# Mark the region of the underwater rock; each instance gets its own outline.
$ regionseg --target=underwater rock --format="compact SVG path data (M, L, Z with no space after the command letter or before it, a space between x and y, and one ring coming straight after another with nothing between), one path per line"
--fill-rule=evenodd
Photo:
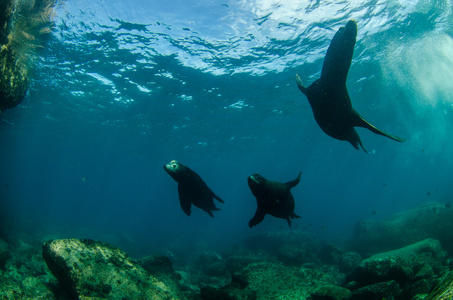
M5 109L17 106L23 99L27 91L29 84L29 76L32 54L36 48L42 47L41 37L46 34L50 33L50 20L53 13L54 0L20 1L5 0L7 1L1 1L0 8L0 71L0 112Z
M263 261L270 262L277 262L276 258L272 257L266 252L254 252L249 249L243 248L236 248L234 252L226 257L227 268L230 273L233 274L244 269L247 266L252 263L263 262Z
M136 262L152 275L158 278L163 277L168 277L179 280L182 277L174 271L171 260L165 256L148 256L143 258L137 259Z
M0 73L0 111L17 106L24 98L28 88L29 80L25 69L23 69L16 63L17 59L11 47L6 46L0 50L0 66L4 71Z
M28 79L25 75L22 68L17 65L17 57L14 52L13 46L8 37L10 33L11 29L12 16L14 11L14 1L6 0L8 1L1 1L0 8L0 68L2 71L0 74L0 111L9 108L13 107L20 103L25 95L28 87Z
M393 297L399 300L405 300L418 299L423 295L429 293L438 283L438 277L446 272L446 254L441 247L439 241L432 239L427 239L420 242L395 250L377 254L361 262L346 279L346 286L354 291L352 299L382 299L382 297ZM396 283L398 288L394 287Z
M265 252L269 255L275 257L283 263L298 266L304 264L310 264L319 265L320 262L317 256L324 243L312 235L305 232L297 231L285 231L283 232L270 232L250 237L244 240L243 245L252 251L259 253Z
M58 283L54 278L48 269L40 253L40 251L27 244L22 241L18 241L18 243L10 246L10 257L5 266L5 270L0 275L0 299L32 299L51 300L56 299L56 295L61 296L61 299L67 299L66 294L59 289Z
M346 300L350 299L352 295L351 291L345 288L333 285L326 285L318 288L310 297L314 300Z
M368 220L359 221L354 228L354 235L352 243L355 250L362 254L371 254L399 248L409 245L428 238L433 238L440 241L444 249L453 255L453 231L449 229L453 227L453 209L450 204L429 203L420 207L399 213L387 220L379 222Z
M20 283L13 278L9 276L5 275L0 275L0 298L3 299L21 299L25 297L25 294Z
M236 274L241 280L241 282L249 282L244 290L252 292L256 294L256 299L306 299L314 292L316 288L322 285L339 285L343 280L343 276L332 268L321 267L316 269L291 266L285 266L280 263L261 262L252 264L246 267L240 274Z
M433 284L431 280L427 279L424 279L416 281L413 283L408 285L403 289L398 298L399 299L413 299L415 296L429 293L432 288Z
M208 286L201 289L201 299L206 300L256 300L256 293L252 291L248 290L241 289L236 286L232 284L233 285L228 285L224 287L218 288Z
M450 271L439 286L428 295L425 299L426 300L449 300L453 299L453 271Z
M278 260L287 265L295 266L310 265L320 265L319 261L315 253L305 250L293 245L282 245L278 250L277 256Z
M4 240L0 238L0 269L4 269L6 262L10 257L10 255L9 244L4 241Z
M366 286L354 291L352 295L351 300L373 300L394 299L399 295L400 291L399 285L396 281L392 280L390 281L382 282Z
M339 268L340 272L345 273L350 273L355 267L359 265L362 260L362 257L356 252L345 252L340 258L339 264Z
M179 286L178 282L182 279L182 276L173 269L172 262L168 257L164 256L156 256L153 255L138 259L135 261L146 270L150 275L154 277L158 280L163 282L168 287L172 290L179 290Z
M362 257L358 253L354 252L347 252L338 246L331 243L326 243L321 249L318 254L318 257L323 263L328 264L338 265L340 272L345 273L349 273L362 261Z
M355 282L355 287L357 288L376 283L393 280L402 286L415 279L426 279L420 273L426 272L428 266L437 273L440 272L445 261L445 254L440 245L439 241L432 239L425 240L403 248L378 254L362 261L345 280L348 282Z
M240 272L235 273L232 277L231 283L222 287L216 288L208 286L201 289L201 295L202 299L245 299L249 300L286 299L307 299L319 286L336 285L343 281L344 277L333 268L323 267L315 269L291 266L286 266L281 263L275 262L261 262L250 264Z
M220 277L226 277L224 276L230 277L227 267L227 262L223 259L221 255L213 251L209 251L205 250L200 255L198 259L196 264L199 269L205 274L209 276Z
M178 292L152 276L142 267L121 250L109 244L90 240L68 239L61 239L44 242L42 255L52 273L71 294L79 299L93 299L93 297L116 299L180 299Z

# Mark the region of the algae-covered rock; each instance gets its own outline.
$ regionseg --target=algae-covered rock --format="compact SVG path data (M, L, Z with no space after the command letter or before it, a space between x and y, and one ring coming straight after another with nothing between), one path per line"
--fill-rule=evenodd
M306 299L321 285L338 285L342 282L343 277L332 269L324 268L320 268L316 269L291 266L285 266L280 263L270 263L265 262L261 263L255 263L248 266L242 271L242 278L249 283L245 289L256 293L256 299Z
M340 271L344 273L348 273L352 271L362 260L362 258L359 253L355 252L348 252L336 245L331 243L326 243L321 249L318 254L319 259L326 264L331 264L338 265Z
M377 283L363 287L353 292L351 300L373 300L394 299L398 296L400 292L400 288L397 282L393 280L390 281Z
M347 276L347 281L352 281L356 283L356 287L360 287L381 282L394 280L402 286L417 277L418 273L418 280L427 276L422 274L425 272L429 273L426 266L434 270L440 271L445 260L445 253L440 245L439 241L432 239L425 240L403 248L378 254L364 260L354 269L352 273Z
M409 245L428 238L433 238L440 241L444 249L453 253L453 231L448 229L453 227L453 209L451 205L438 203L429 203L420 207L399 213L388 219L383 221L363 220L358 222L355 227L354 232L353 245L356 250L363 254L372 254L402 247Z
M0 107L0 112L5 109L15 107L21 102L26 94L29 85L30 71L32 63L31 58L36 49L43 46L43 41L42 37L50 32L50 23L53 12L54 0L18 1L4 0L0 2Z
M217 252L205 250L201 252L198 258L196 263L197 267L205 274L209 276L218 277L226 277L224 276L230 277L230 275L227 267L227 263L225 259L219 254Z
M448 274L444 279L441 284L426 297L425 300L449 300L453 299L453 271L452 271L448 273Z
M315 290L315 292L310 296L314 300L346 300L350 299L352 295L351 291L345 288L333 285L324 285L326 286L322 286Z
M0 238L0 269L4 269L6 262L10 257L11 255L9 247L9 244L4 241L4 240Z
M136 262L152 275L156 277L162 276L165 277L172 277L177 279L181 277L174 271L171 260L165 256L158 256L150 255L152 256L147 256L136 260Z
M301 231L270 232L256 235L245 239L243 243L244 247L256 253L266 254L288 265L295 266L309 266L320 265L321 263L317 255L324 243L312 235Z
M121 250L109 244L90 240L68 239L50 240L43 244L43 256L49 268L55 276L70 292L73 296L82 299L104 298L115 299L180 299L178 291L173 290L164 283L156 279Z
M56 282L52 282L53 277L48 270L38 250L27 244L22 241L19 241L13 245L9 245L10 253L10 257L5 265L4 271L0 273L0 299L6 299L10 300L15 299L32 300L51 300L56 299L55 294L59 292Z
M262 262L250 264L240 272L233 274L231 283L221 288L205 287L201 289L201 295L202 299L254 300L281 299L309 299L310 295L320 286L331 285L339 285L345 278L333 268L323 267L317 269L292 266L287 266L281 263L275 262Z
M256 293L252 291L248 290L243 290L233 286L229 286L218 288L208 286L201 289L201 299L206 300L256 300Z

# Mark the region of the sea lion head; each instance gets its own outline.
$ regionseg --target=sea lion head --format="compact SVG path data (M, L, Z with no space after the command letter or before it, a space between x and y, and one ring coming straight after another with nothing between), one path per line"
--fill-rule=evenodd
M265 189L267 180L262 176L258 174L254 174L250 176L247 178L248 184L252 192L255 196Z
M164 165L164 169L174 180L178 182L181 178L184 171L184 167L180 162L176 160L173 160L168 163L169 164Z

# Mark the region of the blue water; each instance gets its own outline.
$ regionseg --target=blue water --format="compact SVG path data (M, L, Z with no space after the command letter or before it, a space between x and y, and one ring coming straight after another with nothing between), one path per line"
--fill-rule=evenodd
M285 220L268 217L252 230L246 225L255 212L256 202L247 185L246 177L257 172L269 179L284 182L292 180L302 171L301 183L292 190L296 203L295 212L302 217L293 221L293 230L306 231L325 240L349 239L356 222L364 218L382 219L430 201L448 202L452 200L453 140L453 17L451 1L284 1L280 0L233 1L150 1L76 0L57 4L52 33L45 47L35 53L31 85L22 105L0 113L0 167L1 227L10 234L22 239L41 241L52 238L81 237L110 242L137 256L162 251L168 248L201 245L218 248L240 242L242 238L264 232L289 230ZM349 143L328 137L316 124L306 97L298 90L294 77L298 72L306 86L319 77L325 53L332 37L350 18L358 22L358 36L347 84L353 105L367 120L382 130L408 139L401 144L363 129L357 130L368 153L355 150ZM213 218L195 207L188 218L179 206L176 182L164 172L163 165L175 158L195 170L225 202Z

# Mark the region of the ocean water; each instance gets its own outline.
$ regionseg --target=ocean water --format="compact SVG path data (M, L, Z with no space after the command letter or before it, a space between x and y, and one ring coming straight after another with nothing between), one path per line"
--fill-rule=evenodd
M259 173L268 179L283 182L292 180L302 171L301 181L292 191L300 219L293 220L293 230L305 231L327 241L351 238L355 223L363 218L382 219L430 201L448 202L452 199L453 141L453 8L451 0L325 1L240 0L154 1L73 0L56 3L54 25L45 47L35 52L30 90L20 106L0 113L0 215L3 234L34 241L70 237L89 238L111 242L136 257L176 247L188 249L197 245L218 249L239 242L246 237L269 231L289 231L286 221L268 216L252 230L247 226L256 209L256 202L246 183L249 175ZM358 35L347 83L353 106L366 119L380 129L407 139L406 143L398 143L361 128L357 130L368 153L356 150L347 142L336 140L324 134L315 121L307 99L296 87L295 73L308 85L319 77L325 53L335 32L351 18L358 22ZM213 218L195 207L188 218L179 207L177 184L162 168L173 158L195 170L224 202Z

